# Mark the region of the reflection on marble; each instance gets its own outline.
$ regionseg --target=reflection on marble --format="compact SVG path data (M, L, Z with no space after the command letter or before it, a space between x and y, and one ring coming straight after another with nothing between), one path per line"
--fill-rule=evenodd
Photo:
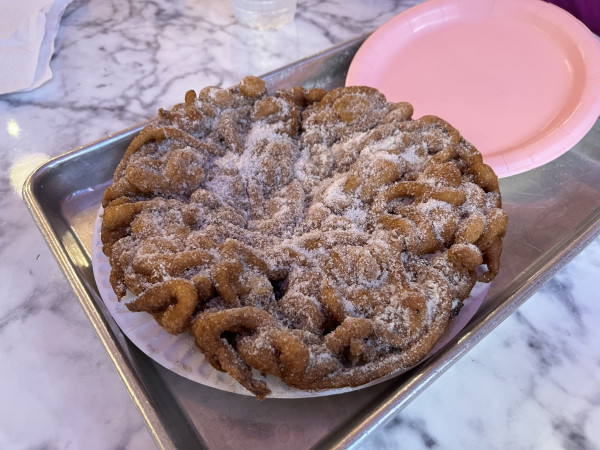
M0 399L0 448L78 448L97 449L153 447L152 438L89 322L26 209L19 193L26 174L47 159L154 116L157 109L180 101L185 90L211 84L229 86L246 74L260 74L368 32L418 0L299 0L296 20L278 31L266 33L243 28L234 20L229 3L204 0L146 0L75 0L63 17L52 62L53 80L32 92L0 96L0 163L4 169L0 181L0 283L4 293L0 308ZM600 331L595 324L600 323L599 283L600 245L598 238L524 305L398 415L363 441L360 448L562 448L587 449L600 447Z

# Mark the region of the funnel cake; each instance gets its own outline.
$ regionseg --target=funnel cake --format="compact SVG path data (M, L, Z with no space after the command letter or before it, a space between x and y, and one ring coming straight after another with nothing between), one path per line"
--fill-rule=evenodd
M508 217L502 209L497 177L475 148L444 120L430 115L413 121L410 103L389 103L375 88L347 87L326 91L296 87L267 94L263 80L249 76L231 90L212 87L186 93L185 102L165 111L133 140L114 173L114 183L104 192L101 240L111 266L110 282L119 300L129 291L138 296L126 305L129 310L150 313L170 334L191 333L199 350L216 369L228 373L259 399L271 393L262 375L271 374L280 378L291 388L311 391L358 386L417 364L433 348L477 281L489 282L496 276Z

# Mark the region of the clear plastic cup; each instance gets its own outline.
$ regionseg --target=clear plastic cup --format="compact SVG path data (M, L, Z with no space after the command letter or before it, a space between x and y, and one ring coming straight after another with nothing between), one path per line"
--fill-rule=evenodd
M234 15L240 23L251 28L263 30L280 28L293 20L296 10L297 4L297 0L232 0L232 4Z

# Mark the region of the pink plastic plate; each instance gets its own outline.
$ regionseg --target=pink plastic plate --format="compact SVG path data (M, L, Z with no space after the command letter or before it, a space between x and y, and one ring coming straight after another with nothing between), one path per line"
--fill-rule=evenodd
M539 0L431 0L405 11L389 21L371 35L357 53L349 69L346 85L366 85L378 88L391 101L407 101L413 104L416 118L429 114L438 116L448 121L483 154L484 160L501 177L517 174L545 164L572 148L591 128L600 114L600 47L594 35L579 21L562 9Z

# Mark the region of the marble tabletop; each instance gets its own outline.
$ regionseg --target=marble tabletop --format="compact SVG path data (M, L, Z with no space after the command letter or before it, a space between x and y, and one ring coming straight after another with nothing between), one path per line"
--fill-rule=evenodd
M54 156L153 117L158 109L181 101L184 91L209 85L230 86L247 74L261 74L370 31L418 0L299 0L295 21L276 32L257 32L238 25L227 1L193 0L74 0L62 19L52 63L53 80L31 92L0 96L0 162L3 168L0 178L0 284L4 293L0 305L0 448L21 448L152 449L154 441L111 361L26 208L20 193L24 180L36 166ZM360 448L406 448L589 449L600 448L600 261L600 238L596 239L526 302L410 404L360 443Z

